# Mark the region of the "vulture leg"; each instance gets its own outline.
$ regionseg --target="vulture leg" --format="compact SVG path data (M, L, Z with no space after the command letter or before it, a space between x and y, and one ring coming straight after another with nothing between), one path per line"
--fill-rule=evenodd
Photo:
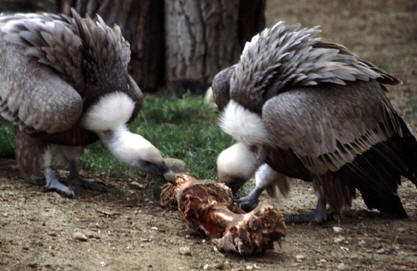
M69 168L70 172L68 176L65 181L68 184L75 186L76 188L80 188L98 191L107 191L107 189L104 183L100 182L91 182L83 180L79 174L77 166L75 160L70 160L69 163Z
M44 191L56 191L61 192L68 196L72 197L75 196L75 192L70 188L60 182L53 172L51 168L52 160L52 152L50 148L46 148L46 152L43 156L44 161L43 162L44 173L46 180L46 184L44 188Z
M288 223L298 223L309 222L317 224L320 224L326 221L327 217L326 210L326 200L319 196L316 208L312 213L304 214L289 215L285 216L285 221Z
M259 202L259 198L264 189L265 188L263 188L256 186L247 196L237 199L234 200L238 203L240 208L248 212L254 209L255 209Z
M269 191L274 191L270 196L274 196L275 189L275 185L278 185L282 194L285 195L288 193L288 186L286 176L279 173L273 169L266 163L261 165L258 169L255 174L256 185L254 189L245 197L235 200L239 205L240 208L246 211L250 211L256 208L259 202L259 198L262 193L266 188Z
M72 197L75 196L75 192L71 189L65 185L60 182L59 181L55 175L50 167L46 167L45 170L46 186L45 184L44 190L45 192L50 191L56 191L61 192L68 196Z

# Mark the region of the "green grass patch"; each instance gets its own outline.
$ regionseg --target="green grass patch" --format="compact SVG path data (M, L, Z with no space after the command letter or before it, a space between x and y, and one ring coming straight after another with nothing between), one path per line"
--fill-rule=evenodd
M5 120L0 120L0 157L14 157L15 138L14 127L11 123Z

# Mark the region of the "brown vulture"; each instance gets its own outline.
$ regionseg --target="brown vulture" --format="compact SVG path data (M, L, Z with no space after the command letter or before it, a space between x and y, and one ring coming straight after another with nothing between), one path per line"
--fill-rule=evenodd
M135 118L142 104L143 94L135 82L128 73L127 67L130 60L130 48L128 43L122 36L120 29L117 25L110 29L99 16L95 21L89 18L82 18L72 9L72 17L52 14L13 14L0 16L0 115L16 125L16 158L19 169L26 179L34 180L43 175L46 179L46 188L60 191L68 195L74 195L74 190L60 182L51 169L52 160L60 153L68 162L71 170L66 182L72 185L95 189L106 189L101 183L85 182L80 178L75 162L81 155L83 147L99 139L117 159L144 172L159 175L163 175L169 171L158 149L140 135L129 132L125 123Z
M222 113L220 120L221 129L239 142L220 153L217 161L219 178L236 191L255 173L256 187L248 196L238 200L241 206L247 209L254 208L262 191L267 188L274 188L278 184L284 191L288 190L286 176L301 179L312 183L318 197L317 207L312 214L287 216L288 221L302 221L323 222L326 218L326 204L338 213L345 207L349 207L357 189L361 194L367 206L398 217L408 217L396 192L402 175L417 184L417 143L404 121L395 111L385 94L387 84L398 84L398 80L370 63L360 59L341 45L323 41L314 36L319 32L318 27L300 29L298 25L286 26L282 21L254 36L245 46L238 62L218 73L212 83L214 99Z

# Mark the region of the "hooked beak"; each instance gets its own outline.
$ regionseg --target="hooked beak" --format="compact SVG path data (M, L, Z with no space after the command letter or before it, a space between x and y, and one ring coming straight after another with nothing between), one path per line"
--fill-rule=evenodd
M175 180L175 173L169 168L168 167L164 162L161 166L161 174L163 178L167 181L171 181L171 182Z

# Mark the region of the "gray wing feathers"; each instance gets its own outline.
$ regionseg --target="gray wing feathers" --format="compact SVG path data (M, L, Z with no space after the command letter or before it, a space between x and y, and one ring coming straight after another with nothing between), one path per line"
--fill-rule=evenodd
M20 50L27 56L35 59L40 63L47 65L62 75L64 79L78 89L82 89L84 81L81 67L82 53L82 42L77 33L69 18L61 16L45 13L47 14L34 14L7 16L9 20L3 19L3 24L0 18L0 34L1 38L9 43L16 45L15 49Z
M94 61L98 65L104 70L107 68L111 71L118 69L122 69L127 70L127 67L130 60L130 45L123 37L119 26L117 25L111 28L105 24L101 17L97 15L97 21L94 21L90 18L81 18L77 12L73 9L71 9L72 15L78 28L86 49L87 53Z
M13 122L27 132L40 132L53 133L67 130L78 121L82 112L82 100L79 94L68 84L54 72L50 69L46 69L24 55L19 50L16 45L12 45L0 40L0 63L1 67L0 78L0 115L6 119Z
M375 66L360 59L341 45L323 42L313 36L319 32L318 27L299 29L298 25L286 27L282 21L269 29L266 29L254 37L246 44L231 80L232 98L242 96L242 100L249 100L252 105L244 104L253 110L257 111L267 99L292 87L317 85L321 83L330 83L345 86L347 82L358 81L367 81L376 79L383 83L396 83L398 80L375 67Z
M214 100L217 105L219 110L221 111L226 106L229 101L230 97L230 87L229 82L234 70L234 66L231 66L224 69L218 73L216 75L213 79L212 85L213 95Z
M272 142L280 148L287 150L292 150L308 169L317 174L322 174L328 171L336 171L347 163L352 162L356 156L371 148L375 144L385 141L394 134L401 134L401 129L393 109L377 82L373 81L366 83L357 82L346 87L336 86L323 88L317 87L314 90L310 88L300 88L280 94L266 102L263 108L262 115L263 120Z
M53 133L67 130L77 122L82 112L82 99L70 86L60 79L56 78L56 74L51 74L51 77L42 78L40 75L40 81L18 86L10 84L8 86L16 89L11 91L4 88L4 84L1 84L0 95L0 115L6 119L16 124L27 132L40 132ZM56 88L52 93L49 88ZM15 88L19 86L19 91ZM28 92L26 88L31 88Z

